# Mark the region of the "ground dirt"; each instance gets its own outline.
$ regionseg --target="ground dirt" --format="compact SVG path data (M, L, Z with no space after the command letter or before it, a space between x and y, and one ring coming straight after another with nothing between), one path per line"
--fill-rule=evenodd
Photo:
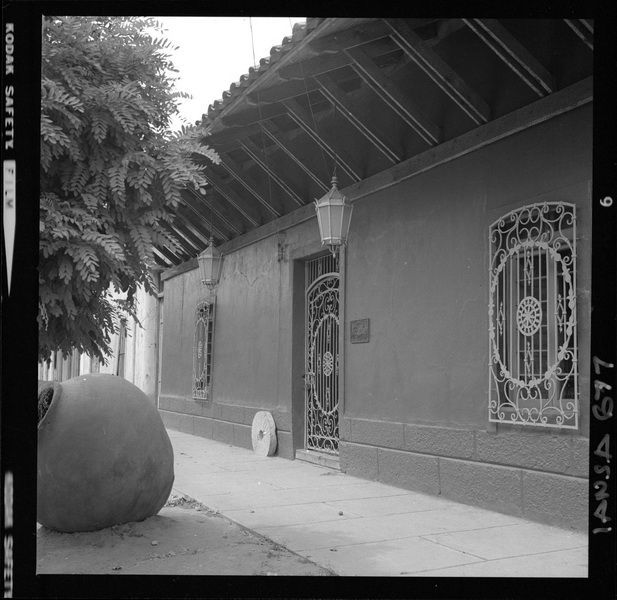
M185 496L173 495L157 515L140 522L132 522L92 532L60 533L40 526L37 535L37 574L146 574L169 575L286 575L327 576L333 573L273 542L240 526L222 515Z

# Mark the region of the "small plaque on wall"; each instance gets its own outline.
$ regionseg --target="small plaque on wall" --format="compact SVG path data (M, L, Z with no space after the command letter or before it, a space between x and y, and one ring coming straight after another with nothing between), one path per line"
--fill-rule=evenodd
M351 333L350 338L351 343L364 343L369 342L369 319L368 318L364 319L356 320L350 322L350 329Z

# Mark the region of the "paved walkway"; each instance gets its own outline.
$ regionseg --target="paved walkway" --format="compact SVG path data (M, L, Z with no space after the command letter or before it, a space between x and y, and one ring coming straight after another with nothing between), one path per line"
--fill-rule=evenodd
M259 457L249 450L168 429L175 453L175 490L219 511L230 519L341 575L438 577L443 576L498 577L587 577L587 535L538 524L521 519L354 477L317 465L274 457Z

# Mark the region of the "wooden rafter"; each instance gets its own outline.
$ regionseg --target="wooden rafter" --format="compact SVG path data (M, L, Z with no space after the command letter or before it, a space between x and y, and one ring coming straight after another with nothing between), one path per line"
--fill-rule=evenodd
M198 254L200 250L200 245L196 243L187 233L185 229L181 227L179 223L175 222L173 225L169 224L168 229L171 233L181 245L185 253L190 256L194 256Z
M272 214L277 218L281 216L282 212L276 208L261 195L258 190L258 186L252 181L246 173L243 173L239 165L228 156L221 156L221 164L227 171L233 177L265 207Z
M366 112L358 108L354 108L349 100L348 96L330 76L326 74L322 74L315 77L323 94L348 120L363 136L390 160L394 164L402 160L402 156L393 150L393 143L381 132L376 129L372 124L372 120Z
M323 37L314 39L308 44L311 49L319 54L325 55L339 52L345 48L371 43L383 38L387 38L389 34L389 30L381 18L371 22Z
M316 57L306 59L279 69L276 73L280 79L299 80L307 79L319 74L350 65L352 61L350 57L344 53L344 49L369 44L365 48L366 53L373 59L393 51L397 48L390 38L390 30L381 19L373 22L312 40L307 46L312 50L318 53ZM411 27L421 27L438 19L410 19Z
M280 177L275 173L269 165L266 156L261 149L248 138L245 138L238 141L239 144L255 163L259 165L276 184L280 186L298 206L302 206L305 204L301 197Z
M184 241L183 245L189 254L194 254L199 252L209 242L207 233L198 229L191 223L187 217L182 214L181 209L185 207L181 205L175 208L170 208L175 218L172 222L167 224L176 234L182 238L180 241Z
M488 122L490 118L490 109L486 102L466 84L456 72L445 63L438 54L428 47L420 37L401 19L385 19L386 24L390 27L392 38L399 46L439 87L449 97L478 125Z
M591 71L590 55L583 45L593 50L593 20L559 18L555 23L512 24L506 20L439 19L423 28L413 18L338 21L284 50L252 83L228 98L207 123L212 135L205 141L217 150L224 161L212 170L220 185L208 186L208 195L182 193L189 198L175 211L179 215L172 227L184 235L175 257L169 248L156 251L157 262L177 264L205 244L214 220L223 252L229 252L314 218L313 193L327 188L326 172L336 156L342 191L351 203L443 164L591 101L592 87L591 78L558 91L553 77L539 60L520 44L535 32L548 39L557 25L572 47L568 53L553 56L554 72L564 74L564 83ZM512 98L512 102L498 103L505 114L494 119L484 98ZM235 191L252 220L245 218L229 200L225 188ZM473 77L461 66L476 57ZM388 123L383 130L376 122L373 111L380 110L379 123ZM427 83L417 97L417 78ZM332 127L340 118L344 121L337 133ZM183 264L196 268L196 259ZM444 141L445 134L458 136ZM351 173L342 167L345 161Z
M340 190L350 202L369 196L434 168L553 118L592 102L593 98L593 78L589 77L536 102L493 120L486 124L445 142L437 148L430 149L407 159L401 163ZM301 208L289 213L225 244L221 248L222 252L229 253L250 245L292 227L315 218L314 207L308 204ZM170 269L160 276L163 281L197 267L197 261L193 260Z
M352 159L348 156L344 150L334 148L334 138L329 131L324 130L318 133L307 111L294 99L290 99L283 102L290 116L331 158L335 159L338 166L354 181L358 181L362 178L359 170L356 166L352 164Z
M386 137L384 133L376 130L371 124L372 119L369 114L358 107L352 109L345 93L328 75L317 75L319 84L315 78L307 82L309 90L320 90L325 98L332 104L336 103L337 107L341 112L353 125L385 154L393 162L403 159L394 149L394 143ZM264 111L261 120L257 111L253 110L231 115L227 117L234 127L216 134L209 141L220 153L225 151L225 147L235 143L240 134L238 128L243 123L249 123L240 130L243 137L263 132L260 124L269 122L271 118L290 115L288 108L282 103L268 105L267 117ZM281 100L290 100L296 96L304 96L304 86L298 89L297 82L293 82L293 86L282 84ZM300 108L299 113L304 115L309 124L313 120ZM294 131L306 131L306 128L300 126ZM321 115L322 110L314 114L317 120Z
M563 19L574 32L592 51L594 47L594 41L593 37L594 31L593 25L587 19Z
M272 104L262 103L260 109L252 105L247 109L226 115L222 119L222 124L226 127L231 127L240 126L245 127L257 123L262 120L273 118L280 115L282 111L280 105L276 104ZM277 102L271 99L270 102Z
M174 265L177 265L185 261L184 257L178 255L173 252L167 247L160 246L162 247L154 247L153 250L160 255L162 255L166 261Z
M556 89L554 78L531 54L528 50L521 45L496 19L463 19L470 29L474 32L540 97L553 93Z
M429 145L435 145L441 142L441 131L407 95L390 79L360 47L345 49L353 61L353 67L362 78L377 94L391 108Z
M232 206L254 227L260 226L262 219L260 215L256 213L254 209L219 177L214 173L212 169L209 169L204 172L204 176L209 182L229 203Z
M218 237L225 239L229 239L229 237L217 227L217 222L223 224L231 233L240 234L243 232L242 225L235 223L217 207L213 197L204 196L199 194L191 188L187 188L190 193L186 195L183 195L183 199L187 206L206 224L208 229L216 233Z
M434 168L553 118L592 102L593 98L593 78L589 77L551 95L493 120L486 124L445 142L438 147L430 149L409 158L401 163L340 190L350 202L369 196ZM232 252L294 226L315 218L314 208L309 204L302 208L283 216L278 220L270 222L246 235L235 238L221 248L222 252ZM166 280L196 266L196 260L194 265L181 265L163 274L162 279ZM380 197L387 199L387 194Z
M176 219L180 220L184 227L193 237L199 241L199 244L208 244L209 242L208 237L204 233L194 226L194 225L180 210L181 206L171 210L176 214Z
M183 197L183 207L186 207L192 214L195 218L194 222L198 225L200 229L204 231L204 235L208 236L212 235L224 241L229 241L232 236L221 230L221 228L216 226L212 226L209 221L206 220L204 215L199 212L195 206L193 206L192 202Z
M431 47L431 48L440 43L457 31L467 26L463 23L461 19L457 18L447 18L442 20L441 19L437 27L437 32L436 36L430 39L424 40L425 46Z
M321 89L315 80L309 79L306 86L297 81L282 84L276 88L279 93L270 93L268 103L263 103L260 110L252 108L225 117L223 121L226 126L238 128L242 127L242 137L262 132L260 123L288 114L288 110L282 103L286 100L295 99L299 97L306 97L308 93ZM237 135L227 131L219 133L216 138L209 139L207 143L220 142L225 143L234 140Z
M304 79L293 79L289 81L285 81L271 88L250 94L246 97L252 101L259 102L263 120L277 116L276 111L280 106L270 106L282 100L308 94L319 88L317 82L310 77ZM252 109L258 113L258 109Z
M239 142L240 139L250 138L255 141L255 146L260 150L262 158L268 167L271 167L271 162L277 159L272 157L279 152L279 148L274 144L265 145L264 143L267 139L260 122L258 131L259 135L251 134L238 133L233 140L228 140L224 145L220 145L216 148L220 155L227 156L238 150L243 150ZM237 166L242 174L249 174L253 166L260 166L250 157L238 158L236 160ZM277 210L284 212L284 206L279 202L276 206ZM264 191L260 183L257 188L261 189L262 197L264 196ZM252 177L251 181L256 184L256 179ZM291 133L287 132L288 136Z
M158 247L154 246L153 248L153 252L162 264L163 263L164 263L163 267L164 266L168 268L174 266L175 262L170 260Z
M578 19L578 20L593 36L594 30L594 26L590 19Z
M167 223L165 227L175 238L180 244L183 250L190 256L194 255L199 252L201 244L196 242L194 238L187 231L181 222L177 218L171 223Z
M525 106L512 112L445 142L438 147L418 154L387 170L341 190L347 196L348 200L352 201L388 187L406 179L427 171L435 167L460 157L538 124L592 102L593 98L593 78L589 77L544 98L537 100L529 106Z
M390 52L395 48L389 36L389 31L383 22L379 21L358 28L341 32L312 41L308 46L313 50L318 51L318 55L278 69L278 77L283 80L308 80L312 76L337 69L351 64L351 59L343 51L345 47L353 47L357 45L371 43L368 51L374 57Z
M178 224L173 224L163 221L160 225L175 237L182 247L184 252L189 256L196 255L199 251L199 246L189 239L184 231L180 228ZM173 251L169 249L171 253Z
M306 160L290 149L289 141L285 138L285 134L273 123L267 121L262 123L264 133L299 167L320 187L326 192L327 192L329 188L309 167Z
M249 124L240 126L236 125L230 126L214 134L210 137L204 138L203 144L204 142L216 149L218 153L225 152L224 146L235 143L235 142L239 137L256 135L261 133L261 127L257 119L255 120L249 120Z

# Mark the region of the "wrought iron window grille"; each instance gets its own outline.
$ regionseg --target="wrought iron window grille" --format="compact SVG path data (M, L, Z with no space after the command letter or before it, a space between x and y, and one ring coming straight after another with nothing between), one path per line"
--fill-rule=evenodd
M489 421L493 422L572 429L578 428L579 405L578 384L576 293L576 215L574 204L560 202L529 205L512 211L491 224L489 236L490 245L489 342Z
M198 303L195 313L195 326L193 356L193 374L192 397L196 399L205 400L210 399L211 387L212 369L213 333L214 311L214 302L203 301Z

